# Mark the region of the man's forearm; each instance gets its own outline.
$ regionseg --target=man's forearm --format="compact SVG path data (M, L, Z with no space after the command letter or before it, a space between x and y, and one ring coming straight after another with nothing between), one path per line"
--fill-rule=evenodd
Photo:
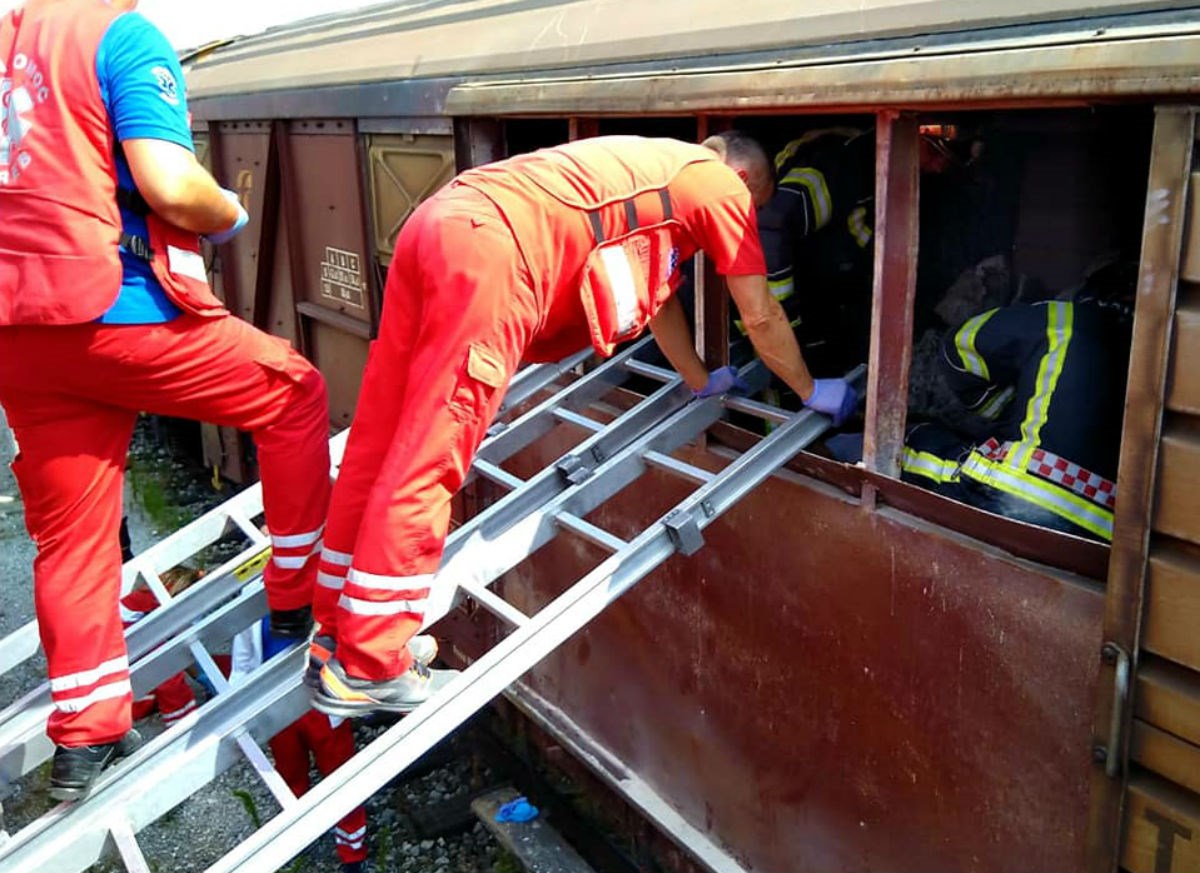
M775 310L756 320L745 322L749 338L760 358L768 368L795 392L803 400L807 400L812 393L814 384L790 325L781 307L776 302Z
M675 297L671 297L650 322L650 328L660 348L671 364L692 390L699 391L707 384L708 373L695 351L691 334L683 308Z
M133 176L139 191L156 215L175 226L201 234L210 234L230 229L238 217L238 209L223 193L213 178L187 149L169 142L147 139L133 139L122 143Z

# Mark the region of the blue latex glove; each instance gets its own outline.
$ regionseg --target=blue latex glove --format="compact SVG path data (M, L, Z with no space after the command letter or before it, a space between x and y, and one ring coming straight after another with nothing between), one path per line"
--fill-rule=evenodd
M844 379L815 379L813 392L805 403L808 408L831 416L835 428L857 409L858 398L854 389Z
M233 191L226 189L221 189L224 196L238 207L238 215L234 224L227 230L206 235L207 241L215 245L221 245L231 240L245 227L249 219L248 213L242 206L238 195Z
M749 385L739 376L736 367L728 366L712 371L709 375L708 381L702 389L692 392L695 398L704 398L716 395L729 393L748 394L750 390Z
M539 812L538 808L528 802L526 797L522 796L502 805L498 810L495 817L496 822L526 822L536 818Z

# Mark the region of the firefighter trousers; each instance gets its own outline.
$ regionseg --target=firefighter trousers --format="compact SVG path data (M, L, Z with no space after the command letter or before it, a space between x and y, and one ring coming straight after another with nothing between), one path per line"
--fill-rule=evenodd
M121 578L121 556L118 535L122 514L122 483L129 441L138 411L200 420L251 431L257 445L266 516L275 549L264 574L271 608L293 609L311 602L315 560L329 494L328 415L324 383L319 373L283 341L263 333L234 317L202 318L185 314L168 323L139 325L7 326L0 329L0 397L19 447L12 466L24 500L26 526L37 547L34 569L35 608L47 661L54 707L46 731L55 744L70 746L111 742L130 729L131 688L118 601Z
M488 199L469 188L450 186L422 204L401 230L387 279L380 333L370 352L355 417L333 493L314 602L317 620L337 640L336 656L352 676L378 681L401 674L412 664L405 643L419 629L447 534L452 498L463 483L472 458L500 404L511 377L540 322L540 309L525 262L507 224Z

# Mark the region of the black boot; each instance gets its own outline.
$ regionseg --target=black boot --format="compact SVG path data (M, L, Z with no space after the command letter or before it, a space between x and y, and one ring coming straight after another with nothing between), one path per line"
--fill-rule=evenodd
M312 610L310 605L290 610L270 610L270 616L269 629L272 636L283 639L306 639L313 628Z
M101 772L107 767L134 753L142 745L142 738L136 730L132 729L121 738L111 743L98 745L73 747L57 746L54 754L50 782L50 796L57 800L68 801L84 798Z

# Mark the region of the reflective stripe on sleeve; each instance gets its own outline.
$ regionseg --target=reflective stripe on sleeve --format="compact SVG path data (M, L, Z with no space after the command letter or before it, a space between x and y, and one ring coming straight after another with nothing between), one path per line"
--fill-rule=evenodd
M317 584L327 589L340 591L344 587L345 581L345 576L318 571L316 579Z
M863 206L859 206L850 213L847 219L847 228L859 247L864 248L869 244L873 235L873 230L867 223L867 209Z
M970 374L986 380L991 378L985 361L975 348L975 341L980 329L998 310L993 309L969 319L961 326L955 335L954 344L964 371Z
M819 170L809 167L791 169L779 183L781 187L794 186L801 186L808 192L814 218L814 226L809 232L822 228L829 222L832 212L832 202L824 175Z
M170 712L161 713L162 720L166 724L172 724L196 709L196 701L193 699L183 706Z

